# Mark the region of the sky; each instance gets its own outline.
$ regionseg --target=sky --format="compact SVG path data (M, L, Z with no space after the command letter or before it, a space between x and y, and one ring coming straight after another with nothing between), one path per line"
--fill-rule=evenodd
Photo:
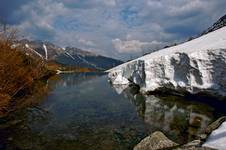
M5 22L10 26L17 29L21 37L27 38L33 40L42 40L49 41L61 47L72 46L104 55L125 60L132 57L136 57L143 54L170 44L180 42L198 34L210 26L226 13L226 0L0 0L0 20Z

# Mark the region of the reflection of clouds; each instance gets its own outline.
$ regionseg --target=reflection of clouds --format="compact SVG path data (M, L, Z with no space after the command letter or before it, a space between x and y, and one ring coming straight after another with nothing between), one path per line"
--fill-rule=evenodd
M53 84L50 86L54 86L55 88L62 87L72 87L83 84L94 82L95 81L91 80L97 77L102 75L101 74L87 73L75 73L73 74L63 74L59 75L60 77L59 81L57 82L53 81ZM49 82L51 82L50 80Z
M136 109L140 117L143 118L144 122L147 123L152 130L159 130L163 131L168 134L174 134L176 133L178 137L188 131L187 137L181 137L184 138L189 138L198 134L202 132L208 125L212 119L210 112L206 109L206 105L199 104L185 103L185 100L181 98L177 100L171 99L167 97L167 100L161 98L153 95L146 96L148 95L143 95L139 93L131 87L126 88L128 89L124 89L124 93L125 97L129 99L136 107ZM116 90L120 89L118 86Z

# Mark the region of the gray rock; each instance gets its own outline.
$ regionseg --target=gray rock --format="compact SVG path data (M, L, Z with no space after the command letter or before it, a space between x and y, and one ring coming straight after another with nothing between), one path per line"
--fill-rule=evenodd
M196 140L192 141L188 143L185 145L183 146L185 147L198 146L202 143L201 142L200 140Z
M177 150L195 150L201 148L201 141L199 140L195 140L193 141L192 141L182 146L180 146L182 147Z
M162 132L158 131L155 132L149 136L145 138L138 144L134 147L134 150L153 150L168 149L178 146L178 144L172 141L165 136Z
M226 116L222 116L224 117L221 117L214 122L209 125L206 129L205 132L206 134L210 134L213 130L217 129L226 119Z
M192 141L180 147L175 149L176 150L216 150L214 149L205 147L201 147L201 143L203 143L199 140L196 140Z
M205 141L207 139L208 135L206 134L201 134L200 133L199 138L201 141Z

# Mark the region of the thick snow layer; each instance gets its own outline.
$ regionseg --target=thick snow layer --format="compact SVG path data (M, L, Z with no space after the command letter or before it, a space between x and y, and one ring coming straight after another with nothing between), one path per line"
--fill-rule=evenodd
M161 50L147 55L121 65L107 71L109 73L109 77L113 84L124 84L129 81L130 81L140 86L143 92L152 91L162 87L171 89L176 90L187 91L193 93L197 93L201 91L206 91L219 94L220 95L226 96L226 30L226 26L220 29L188 42L172 47Z
M212 132L205 143L201 146L206 147L207 147L220 150L225 150L226 148L226 122L224 122L220 127Z
M128 85L129 84L129 80L128 82L127 78L123 77L121 73L113 73L112 75L111 73L111 79L113 80L110 80L114 82L112 83L115 85Z

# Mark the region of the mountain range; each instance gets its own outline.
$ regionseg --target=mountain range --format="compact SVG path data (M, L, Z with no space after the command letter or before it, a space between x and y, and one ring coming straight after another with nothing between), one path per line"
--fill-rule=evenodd
M55 62L56 63L65 66L71 67L75 67L88 68L98 70L104 70L109 69L123 63L122 61L112 58L104 56L88 51L82 50L78 48L74 47L67 47L63 48L56 45L52 43L39 40L31 41L26 39L22 39L24 40L17 41L17 45L19 45L23 47L28 51L33 52L33 54L38 56L47 61Z
M78 48L74 47L67 47L63 48L52 43L44 41L38 40L31 41L26 39L24 39L16 42L18 44L22 46L29 51L31 51L40 57L41 57L47 61L51 61L64 66L75 67L81 67L93 69L98 70L106 70L114 67L119 65L123 63L123 61L104 56L88 51L82 50ZM226 26L226 15L220 18L220 19L207 29L202 32L198 37L207 34L223 27ZM170 47L172 46L167 46L164 48Z

